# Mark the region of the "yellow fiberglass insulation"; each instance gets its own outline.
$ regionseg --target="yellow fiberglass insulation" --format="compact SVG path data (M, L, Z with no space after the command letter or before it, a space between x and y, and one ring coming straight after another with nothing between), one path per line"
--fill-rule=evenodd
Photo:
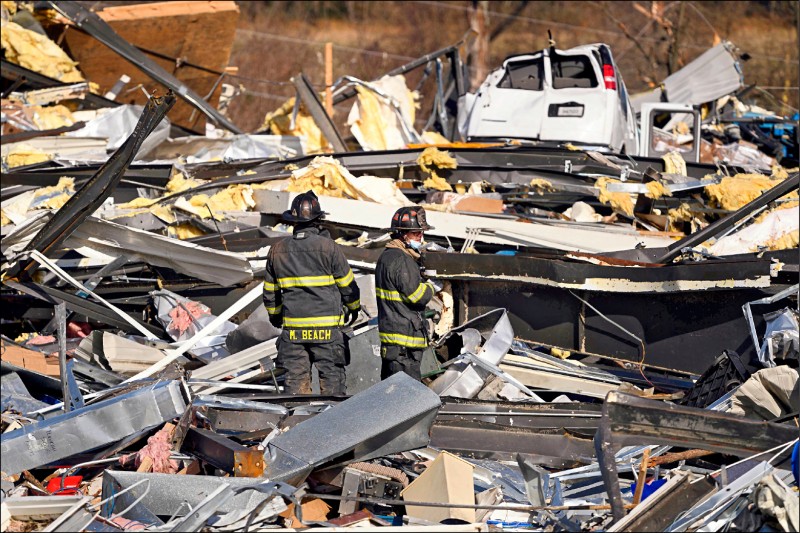
M777 185L781 180L758 174L738 174L732 177L724 177L719 183L706 186L704 190L709 200L710 207L718 207L731 211L737 210L758 197L764 192ZM795 191L785 197L797 197L799 193Z
M61 177L56 185L41 188L37 190L34 196L37 209L58 209L64 205L75 192L74 185L74 178L68 177ZM44 197L48 198L44 201L38 204L36 200Z
M206 234L204 231L189 223L182 223L177 225L168 227L168 236L180 239L181 240L202 236Z
M191 179L186 179L182 173L178 172L172 176L166 185L166 191L171 194L173 193L182 192L188 189L194 188L204 183L204 182Z
M290 135L299 136L305 138L306 144L306 152L309 154L320 153L328 151L328 143L324 136L312 117L307 112L301 103L295 122L295 128L291 129L291 119L295 102L295 98L291 98L279 108L265 116L261 129L265 129L269 128L274 134L281 135Z
M550 192L555 190L553 187L551 182L545 179L541 178L532 178L529 184L539 195L543 195L545 191L546 192Z
M116 209L136 209L149 207L155 203L158 199L151 199L139 197L128 202L116 205Z
M6 164L10 168L32 164L52 160L52 155L44 152L27 144L19 144L10 151L6 157Z
M770 240L766 243L766 247L770 250L774 251L791 249L796 248L800 245L800 231L796 230L788 233L785 233L778 237Z
M76 69L77 63L70 59L60 47L46 36L26 29L13 22L5 22L0 30L2 46L8 61L65 83L75 83L85 81L84 76Z
M452 186L436 173L436 169L457 169L457 162L455 158L451 156L449 152L440 150L435 147L428 147L419 155L416 161L422 171L431 175L424 181L423 186L429 188L442 191L453 191Z
M203 218L208 218L212 216L208 211L206 204L210 208L216 218L220 217L219 213L225 211L246 211L255 206L255 202L252 188L246 184L236 184L229 187L211 196L204 194L193 195L188 201L192 206L202 208L197 213Z
M360 108L359 117L356 122L368 146L373 150L387 150L387 144L384 131L387 127L381 112L381 103L374 92L361 86L356 86L356 90L358 94L358 101Z
M339 161L327 156L319 156L310 162L307 167L293 171L286 190L290 192L305 192L312 189L318 196L324 195L341 198L362 199L366 198L346 179L352 176L347 169L343 167Z
M610 183L620 183L620 181L615 179L605 177L601 177L597 181L596 185L599 190L598 198L603 204L610 205L613 209L624 213L629 216L633 216L634 204L630 194L621 192L609 192L606 186Z
M32 106L33 114L33 121L40 130L49 130L67 126L72 126L76 121L70 110L63 105L59 104L58 105L42 107L43 106Z
M687 176L686 163L680 152L673 150L661 157L665 164L665 173Z
M672 192L662 184L656 181L652 181L645 184L648 191L645 196L652 199L658 199L664 196L672 196Z
M677 222L687 222L692 220L694 216L688 203L681 203L678 208L668 210L669 231L678 231Z

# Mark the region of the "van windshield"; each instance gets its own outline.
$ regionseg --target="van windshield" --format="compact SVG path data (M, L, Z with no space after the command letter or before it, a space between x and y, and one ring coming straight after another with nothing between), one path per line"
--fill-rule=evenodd
M588 56L567 56L551 55L550 60L552 73L553 89L574 88L592 88L598 86L598 81L593 66Z
M533 59L529 59L507 63L505 74L497 86L499 88L505 88L529 90L541 91L544 78L543 57Z

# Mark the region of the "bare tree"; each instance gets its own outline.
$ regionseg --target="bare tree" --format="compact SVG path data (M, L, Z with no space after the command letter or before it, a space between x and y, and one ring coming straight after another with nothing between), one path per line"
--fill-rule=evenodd
M467 62L470 67L470 85L472 89L477 88L489 72L489 48L490 36L488 28L489 24L488 17L488 1L484 0L472 0L469 14L470 28L478 34L470 43Z

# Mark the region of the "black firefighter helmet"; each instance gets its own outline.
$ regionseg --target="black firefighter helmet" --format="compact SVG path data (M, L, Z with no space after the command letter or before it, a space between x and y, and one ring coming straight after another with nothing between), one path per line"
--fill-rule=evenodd
M321 210L320 204L317 195L311 190L296 196L293 200L290 209L284 212L282 216L285 221L295 223L304 223L311 222L318 219L322 219L326 213Z
M426 215L424 208L417 206L412 206L408 207L401 207L395 212L391 220L391 227L382 231L395 232L420 231L428 231L436 228L427 224Z

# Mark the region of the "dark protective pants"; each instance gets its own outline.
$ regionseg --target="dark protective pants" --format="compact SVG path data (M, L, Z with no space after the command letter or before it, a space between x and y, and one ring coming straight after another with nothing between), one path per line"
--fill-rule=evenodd
M421 380L421 365L423 350L415 349L396 345L382 344L381 349L382 360L381 379L385 379L396 373L401 371L413 378L417 380Z
M292 394L311 394L311 365L315 363L319 375L321 394L326 395L346 395L345 357L344 342L340 340L328 343L296 343L279 337L277 365L286 369L284 381L285 392Z

